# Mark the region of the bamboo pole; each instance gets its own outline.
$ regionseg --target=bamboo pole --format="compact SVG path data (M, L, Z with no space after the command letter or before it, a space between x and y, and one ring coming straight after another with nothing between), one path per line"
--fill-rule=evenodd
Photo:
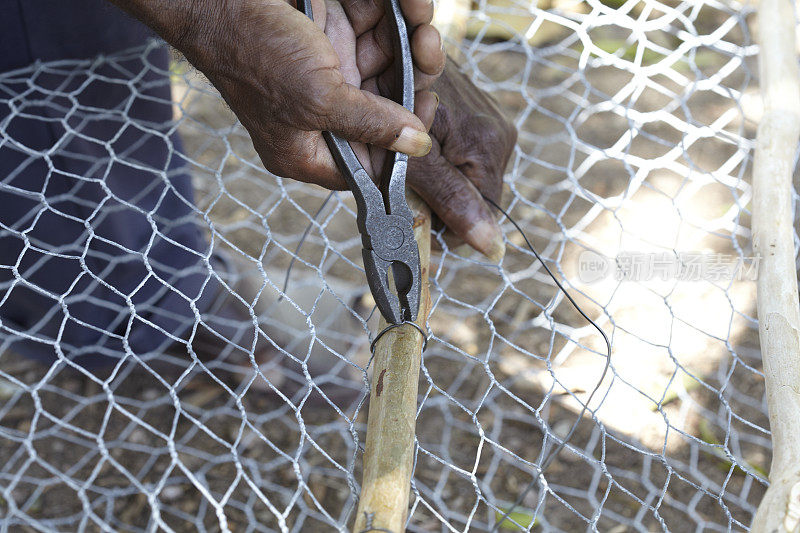
M754 194L753 207L753 247L760 259L757 298L760 340L765 376L773 450L769 487L754 517L752 531L759 533L794 532L799 530L800 508L800 311L793 239L792 178L795 154L800 133L800 77L795 49L795 16L791 0L761 0L758 15L760 50L759 54L761 90L765 111L758 128L753 177Z
M403 325L389 331L378 340L375 347L362 481L361 494L353 531L359 533L378 531L397 533L404 532L408 509L410 486L413 462L419 371L424 338L417 329L409 325ZM415 215L414 234L419 246L421 269L421 295L417 323L424 331L431 306L428 288L428 275L430 256L430 213L428 208L416 194L408 192L408 203ZM382 318L379 327L380 332L387 324Z

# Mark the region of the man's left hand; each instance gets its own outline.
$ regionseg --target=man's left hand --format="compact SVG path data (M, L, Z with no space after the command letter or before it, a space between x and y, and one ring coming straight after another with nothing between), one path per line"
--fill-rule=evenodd
M499 204L502 191L504 172L516 144L517 132L513 124L505 118L490 95L476 87L458 68L454 62L448 61L445 71L432 88L439 96L440 100L430 132L433 143L431 151L424 157L409 159L408 183L429 205L451 232L494 262L501 260L505 250L501 231L484 196Z

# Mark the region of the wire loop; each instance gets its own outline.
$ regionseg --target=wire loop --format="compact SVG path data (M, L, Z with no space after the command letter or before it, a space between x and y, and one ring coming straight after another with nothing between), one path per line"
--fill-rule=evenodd
M424 352L427 346L429 337L428 333L423 330L421 326L412 321L405 321L395 324L390 324L380 331L370 345L370 350L373 355L378 341L384 334L393 329L406 324L413 326L423 337L423 341L422 352Z
M365 511L364 513L365 517L365 528L358 532L361 533L382 532L383 533L395 533L390 530L385 528L379 527L374 527L372 523L374 519L375 513L369 513ZM401 324L395 324L396 326Z

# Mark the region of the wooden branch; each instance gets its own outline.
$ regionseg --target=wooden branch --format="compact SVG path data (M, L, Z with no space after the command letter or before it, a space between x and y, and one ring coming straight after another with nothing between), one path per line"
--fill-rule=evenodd
M423 340L421 333L414 326L404 325L386 332L377 342L372 366L373 370L360 501L353 529L354 533L377 531L397 533L404 531L407 516L413 459L419 373ZM425 331L430 306L430 298L428 288L428 275L430 256L430 213L428 207L412 192L408 192L408 203L415 215L414 232L419 247L421 266L421 300L417 323ZM386 326L386 322L381 318L379 332Z
M752 531L769 533L798 530L800 502L800 311L795 260L792 202L792 178L795 154L800 133L800 77L795 49L795 16L791 0L761 0L758 15L760 54L761 90L765 111L758 128L753 177L754 194L753 209L753 246L760 259L757 298L760 340L766 385L773 450L769 487L754 518Z

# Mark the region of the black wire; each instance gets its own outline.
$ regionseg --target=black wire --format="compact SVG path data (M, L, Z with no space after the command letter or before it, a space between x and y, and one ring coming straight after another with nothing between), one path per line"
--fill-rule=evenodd
M606 345L607 351L606 363L601 376L567 435L545 460L539 470L539 474L531 481L515 502L511 508L505 510L504 514L495 524L491 531L495 532L509 516L522 502L524 498L537 483L548 467L571 439L588 408L589 404L600 387L606 376L610 366L611 356L611 344L604 331L583 311L558 280L535 250L524 231L506 211L490 198L482 195L486 201L501 212L514 226L523 238L527 246L572 305L602 336ZM284 286L284 294L288 286L289 276L298 253L311 228L313 222L319 215L333 194L332 191L317 211L303 234L288 268ZM313 20L313 13L310 0L299 0L298 7ZM371 526L371 521L368 516L367 531L374 530ZM425 338L427 343L427 336L420 330Z
M308 235L313 225L313 223L319 216L333 195L334 191L331 191L317 210L308 225L307 225L301 238L297 245L291 260L288 266L284 281L282 292L277 301L280 302L283 298L288 287L291 271L297 259L298 254Z
M611 344L606 334L581 308L549 268L535 249L525 233L517 222L506 211L490 198L483 196L486 201L504 215L512 224L524 239L526 245L540 263L559 289L581 316L599 332L606 345L606 363L600 378L584 404L575 422L566 436L546 458L543 462L538 474L526 487L511 507L505 510L503 515L496 522L490 533L495 532L514 510L519 507L527 494L538 484L541 477L571 439L587 410L589 405L602 384L610 367L611 357ZM313 221L317 219L334 193L332 191L317 210L309 224L306 228L296 248L285 277L283 289L284 295L288 287L291 271L295 263L297 256L313 225ZM279 302L283 297L283 293L278 300Z
M606 363L599 380L587 399L575 422L566 436L547 457L543 462L538 474L526 487L511 507L505 510L503 515L497 520L491 532L495 532L514 510L519 507L527 494L536 486L548 467L570 441L588 408L591 401L601 386L609 370L611 359L611 344L605 332L584 312L567 291L548 267L534 248L525 233L516 221L501 207L491 199L483 195L484 199L503 214L514 226L523 238L528 248L540 263L559 289L583 318L589 322L602 336L607 348Z

